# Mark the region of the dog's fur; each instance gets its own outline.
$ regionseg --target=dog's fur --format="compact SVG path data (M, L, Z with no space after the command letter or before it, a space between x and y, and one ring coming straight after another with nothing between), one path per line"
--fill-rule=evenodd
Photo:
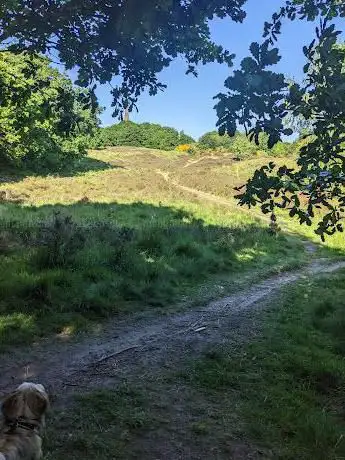
M0 460L38 460L42 458L42 453L41 446L42 442L40 434L45 423L45 415L49 405L49 398L43 386L39 384L29 383L23 383L11 394L3 401L1 409L2 415L2 419L0 431Z

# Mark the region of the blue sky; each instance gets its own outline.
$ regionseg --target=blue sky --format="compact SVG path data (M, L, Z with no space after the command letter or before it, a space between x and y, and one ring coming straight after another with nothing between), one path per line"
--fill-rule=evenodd
M224 65L214 64L200 66L198 78L185 75L186 65L182 59L177 60L167 69L160 74L161 81L169 86L164 92L152 97L147 94L142 95L138 104L139 113L132 113L130 119L136 122L155 122L164 125L171 126L190 134L196 138L207 131L215 129L216 119L213 97L224 88L224 82L227 77L239 64L242 58L248 55L249 46L252 41L259 41L262 33L264 21L269 20L273 12L278 10L282 4L283 0L248 0L246 6L247 18L243 24L237 24L227 20L214 20L211 26L213 39L236 55L235 66L231 69ZM299 21L287 22L284 27L284 32L279 41L282 58L276 69L291 77L301 80L303 67L305 60L302 51L303 44L309 43L316 27L311 23ZM102 124L106 126L117 121L112 118L111 98L109 86L105 86L98 89L98 97L101 105L107 107L102 116Z

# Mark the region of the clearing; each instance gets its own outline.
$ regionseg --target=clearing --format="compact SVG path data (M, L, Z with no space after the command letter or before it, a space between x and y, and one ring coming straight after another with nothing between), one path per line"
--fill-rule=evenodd
M343 239L339 236L320 246L311 231L283 221L285 232L274 238L268 233L266 220L256 212L237 209L232 191L267 157L238 162L226 157L211 157L195 160L187 156L141 149L123 148L95 152L66 173L48 177L17 177L10 174L3 178L2 190L0 244L1 276L0 344L2 349L1 393L5 393L23 379L39 380L48 387L54 401L45 442L45 459L92 457L96 459L223 459L268 458L335 459L345 457L343 387L345 379L343 326L345 322Z

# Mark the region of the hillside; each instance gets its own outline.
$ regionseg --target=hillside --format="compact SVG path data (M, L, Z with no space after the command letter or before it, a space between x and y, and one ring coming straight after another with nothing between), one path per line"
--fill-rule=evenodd
M205 283L209 298L219 295L218 285L229 292L249 278L253 280L271 273L299 266L307 261L306 242L295 236L293 232L304 232L297 225L276 237L270 236L265 218L258 211L239 208L233 197L233 187L240 184L266 158L237 162L227 158L199 158L145 149L114 148L108 150L91 152L89 157L80 161L73 169L59 176L35 177L8 176L1 186L2 193L1 250L3 254L0 284L3 293L1 309L9 314L2 321L1 344L5 345L31 341L33 337L88 327L95 321L123 312L157 308L166 309L179 302L205 295ZM333 248L342 250L340 239L331 239Z
M282 234L277 238L271 237L262 216L239 209L231 196L233 186L243 180L245 165L222 159L208 159L196 162L187 156L142 149L117 148L109 150L92 152L71 170L60 176L9 178L0 186L3 193L1 230L2 266L0 281L3 309L9 315L3 320L0 344L31 341L33 335L43 336L61 332L67 328L74 330L87 327L95 321L122 312L155 307L168 308L202 288L203 283L225 278L229 289L243 281L245 272L254 278L302 264L306 261L302 243L296 238ZM217 295L217 289L211 289L210 296ZM211 196L197 194L205 190ZM248 171L255 163L247 162ZM11 338L5 333L11 329ZM225 173L229 180L226 185Z
M234 187L241 184L255 168L269 160L264 156L244 161L236 161L227 156L199 157L147 149L122 147L92 152L67 171L44 177L7 172L3 174L1 187L0 270L0 343L3 367L0 385L4 391L14 381L29 377L45 382L56 405L46 441L47 459L76 459L88 452L102 460L112 458L114 450L118 459L143 458L209 458L214 452L218 459L271 458L336 458L323 452L332 452L343 426L337 414L324 412L324 405L338 405L334 391L343 381L342 340L343 308L343 273L331 275L345 264L334 260L344 254L345 242L338 236L321 245L309 230L280 217L281 233L270 235L267 219L257 211L239 208L234 198ZM299 431L299 436L287 435L276 427L287 425ZM317 455L316 440L321 444L321 457ZM343 452L342 442L333 451ZM327 272L327 278L313 278ZM29 351L21 345L34 345Z

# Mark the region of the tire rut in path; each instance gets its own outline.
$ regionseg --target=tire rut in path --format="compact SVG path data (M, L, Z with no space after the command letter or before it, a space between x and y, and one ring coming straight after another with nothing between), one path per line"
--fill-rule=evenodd
M213 302L204 307L194 308L186 312L164 316L144 318L126 318L119 321L112 321L98 336L87 336L79 341L56 339L40 343L24 350L19 349L2 356L2 371L0 377L0 393L5 393L24 380L42 381L59 399L75 392L78 385L91 389L107 385L106 373L102 374L102 366L107 366L115 360L115 378L132 378L150 368L150 372L157 371L168 363L178 362L191 354L196 355L209 345L231 340L231 334L235 335L243 320L243 311L248 315L250 311L265 307L269 299L277 290L306 276L332 272L345 267L345 261L327 264L323 259L314 262L304 269L298 271L279 274L242 291ZM245 338L250 336L251 331L242 326L240 333ZM114 379L114 371L110 377Z

